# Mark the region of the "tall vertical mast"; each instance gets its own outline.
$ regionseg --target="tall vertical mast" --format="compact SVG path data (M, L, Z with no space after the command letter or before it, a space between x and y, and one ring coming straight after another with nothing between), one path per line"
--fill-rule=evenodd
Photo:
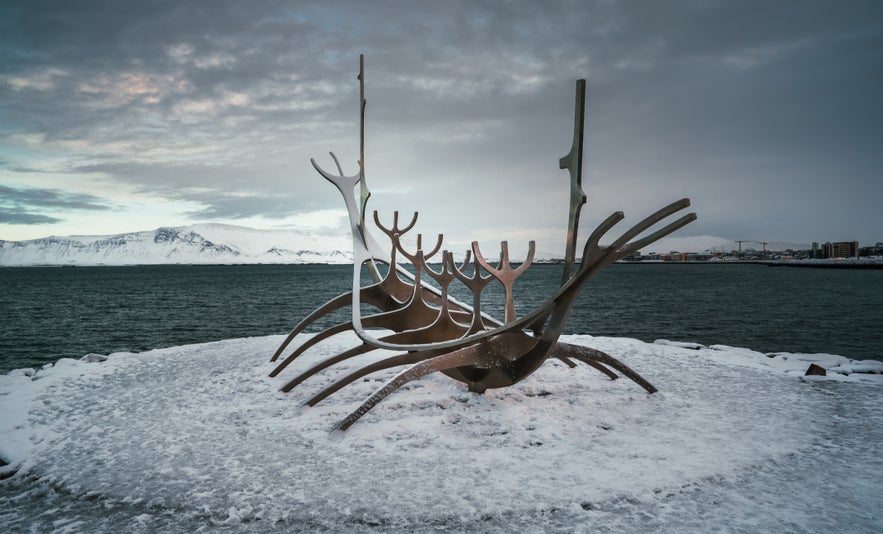
M575 261L575 252L581 207L586 203L586 196L582 189L581 180L582 168L586 81L580 78L576 83L574 119L574 129L572 145L570 152L559 160L559 169L569 169L571 181L569 222L565 254L565 262L562 283L566 283L572 275Z
M360 198L359 202L360 214L360 229L363 233L363 235L367 235L365 223L366 208L367 202L371 194L368 188L365 175L365 151L364 147L365 129L365 109L366 105L365 92L364 69L364 54L360 54L360 61L358 79L360 83L360 151L359 166ZM369 273L374 283L379 283L381 280L381 276L372 258L367 264Z
M360 54L360 69L358 77L360 84L360 157L359 161L360 171L360 197L361 219L362 228L365 224L366 205L370 194L367 185L365 175L365 151L364 147L365 129L365 109L366 105L365 92L364 67L364 54Z

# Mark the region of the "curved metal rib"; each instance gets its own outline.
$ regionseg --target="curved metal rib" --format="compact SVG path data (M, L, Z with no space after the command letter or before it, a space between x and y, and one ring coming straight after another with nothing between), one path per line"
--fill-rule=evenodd
M576 349L577 345L566 344L559 341L549 352L549 358L555 358L569 362L568 358L572 358L582 362L596 369L606 375L613 380L619 379L618 375L602 364L588 357L583 353ZM572 368L577 365L570 362ZM599 352L594 349L589 349L590 351Z
M317 334L303 343L276 367L268 376L275 377L299 356L308 349L322 341L332 336L352 329L351 324L348 322L344 323L340 323Z
M391 266L386 276L379 283L360 289L362 303L371 305L383 312L392 311L404 307L413 291L413 287L401 281ZM288 335L276 351L270 361L274 363L297 335L302 332L315 321L339 309L352 304L352 292L347 292L332 299L303 319Z
M367 328L383 328L399 332L412 332L429 327L438 321L439 311L427 305L422 298L423 292L418 273L416 279L417 283L412 288L412 296L403 306L381 313L368 316L363 318L363 326ZM275 376L285 368L305 351L321 341L340 333L353 330L352 322L338 324L318 334L305 342L274 369L270 376ZM463 312L454 312L459 314Z
M360 368L346 376L336 381L315 395L306 402L305 405L312 407L339 390L361 378L379 371L401 366L404 365L410 365L437 355L437 351L424 351L399 354L370 364Z
M562 354L585 362L592 361L600 363L615 369L631 380L639 385L651 394L657 392L657 388L650 383L639 374L617 359L599 350L579 345L560 343L551 352L552 355Z
M364 343L360 345L321 361L317 363L291 380L279 390L283 392L288 392L299 384L323 370L335 364L356 356L375 350L375 348L370 345Z
M629 241L658 222L672 214L685 208L690 206L690 200L685 198L667 205L635 225L621 236L614 243L610 245L611 249L617 250L623 247Z
M435 340L446 340L458 337L467 331L467 327L453 321L446 321L440 314L433 323L423 328L399 332L380 338L385 342L407 344L422 340L427 340L431 342ZM358 346L323 360L293 379L280 390L286 392L320 371L352 357L376 350L377 347L367 343L363 343Z
M352 293L348 292L340 295L322 305L297 324L275 352L270 361L275 362L281 354L294 338L311 324L322 317L334 311L352 303Z
M579 356L571 356L574 358L592 367L606 375L612 380L615 380L619 378L619 376L608 368L601 364L597 362L591 360L585 359ZM558 356L559 359L563 357Z
M634 251L638 250L663 237L670 234L697 219L697 215L693 212L680 218L672 223L652 234L640 240L634 242L622 248L620 256L623 257Z
M472 346L416 363L398 374L366 399L356 410L352 412L336 426L334 430L345 431L354 423L378 403L405 384L428 374L439 371L452 368L476 363L479 356Z

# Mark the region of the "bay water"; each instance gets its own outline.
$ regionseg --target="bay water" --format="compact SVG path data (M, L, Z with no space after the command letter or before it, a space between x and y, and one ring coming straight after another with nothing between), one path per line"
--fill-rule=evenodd
M285 265L207 266L173 265L159 266L52 268L0 268L0 372L26 367L37 367L64 357L79 358L90 353L137 352L155 348L233 338L287 333L297 322L326 301L350 288L353 267L344 265ZM565 333L631 337L647 341L663 339L745 347L764 352L833 353L856 359L883 359L883 270L806 269L746 264L614 264L596 275L584 288L572 312ZM533 265L515 284L515 300L519 316L530 312L561 284L561 265ZM490 284L483 294L482 309L502 318L502 292L498 284ZM315 332L349 318L344 310L315 323L308 331ZM455 296L470 304L471 297L455 287Z

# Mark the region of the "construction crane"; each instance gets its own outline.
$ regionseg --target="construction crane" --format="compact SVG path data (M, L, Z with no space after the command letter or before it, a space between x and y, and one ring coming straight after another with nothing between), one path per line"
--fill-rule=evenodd
M763 242L755 240L735 240L735 241L738 245L738 252L741 253L742 251L742 243L752 243L761 244L763 247L763 255L767 254L766 253L766 246L770 243L766 242Z

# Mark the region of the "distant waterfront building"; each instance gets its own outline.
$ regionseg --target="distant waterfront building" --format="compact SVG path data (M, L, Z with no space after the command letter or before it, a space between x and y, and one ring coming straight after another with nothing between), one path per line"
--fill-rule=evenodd
M818 242L814 242L813 241L812 246L811 258L816 259L818 259L822 257Z
M860 257L876 257L883 256L883 242L877 242L874 246L860 247L858 253Z
M823 258L849 258L858 256L859 245L858 241L853 241L851 242L826 242L823 246Z
M641 261L641 255L639 251L636 251L626 256L621 260L623 261Z

